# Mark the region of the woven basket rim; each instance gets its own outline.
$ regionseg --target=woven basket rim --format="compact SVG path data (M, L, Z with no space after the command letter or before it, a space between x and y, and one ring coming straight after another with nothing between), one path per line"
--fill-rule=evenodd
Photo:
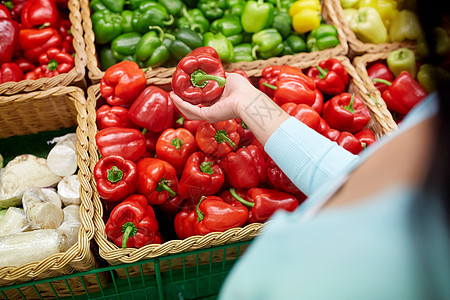
M215 232L202 236L193 236L183 240L171 240L161 244L152 244L139 248L130 248L124 249L120 248L107 239L105 232L105 223L103 219L103 207L99 196L96 190L96 183L91 175L91 182L93 187L94 217L94 222L96 229L94 238L99 247L99 254L111 264L128 263L132 263L140 260L202 248L250 239L258 235L264 229L264 224L258 223L250 224L242 228L233 228L224 232ZM100 85L96 84L88 88L87 108L88 108L90 155L91 171L93 171L96 163L99 159L97 148L94 137L97 131L96 122L96 113L95 109L97 100L100 96ZM380 118L391 117L391 115L384 116L379 110L381 109L368 97L364 97L367 91L353 66L347 57L343 56L335 57L342 62L349 74L350 80L360 92L362 99L375 117L376 122ZM293 65L302 69L317 65L322 59L305 62L300 62ZM390 120L380 123L383 133L389 132L391 129L388 125Z
M390 42L377 44L369 43L365 43L358 39L355 34L350 28L348 23L344 15L343 9L341 5L340 0L325 0L328 4L330 11L330 16L333 22L340 23L340 27L343 31L346 37L349 47L351 51L358 55L366 53L376 53L395 50L403 47L413 49L415 46L413 42L406 41L404 42Z
M324 18L335 26L338 32L338 38L340 42L336 47L319 51L298 53L294 55L287 55L280 57L273 57L266 60L257 60L250 62L225 63L224 67L228 72L238 68L247 72L248 76L258 76L264 67L274 64L291 64L300 61L305 61L330 58L336 56L347 55L349 49L346 36L339 23L331 20L327 15L331 14L329 5L327 5L327 1L323 1ZM88 76L94 85L100 81L104 74L98 66L98 61L95 44L95 40L90 13L89 0L80 0L81 4L81 12L83 20L84 36L86 49ZM162 85L170 83L171 77L176 67L167 68L165 67L159 67L154 69L150 68L146 71L146 76L152 84Z
M80 211L81 224L78 236L78 242L65 252L54 254L41 261L33 262L19 266L4 267L0 268L0 280L13 282L24 277L34 278L50 270L57 271L67 266L80 270L85 270L89 268L94 268L95 264L94 259L90 251L90 240L94 237L95 229L92 217L93 206L91 201L92 189L90 182L89 162L87 133L88 129L86 102L83 90L77 87L56 87L48 90L8 96L0 96L0 104L6 104L18 101L24 101L32 99L45 99L52 96L57 96L66 95L70 100L74 102L77 113L77 127L76 132L78 140L77 144L78 170L78 177L80 181L80 196L81 200Z
M28 92L38 90L44 90L58 86L67 86L75 82L81 81L85 76L85 70L87 58L85 48L83 33L82 20L80 10L80 3L76 0L68 0L69 15L69 19L71 22L71 32L73 36L73 46L75 50L75 63L74 68L67 73L60 74L50 78L40 78L36 80L22 80L18 82L6 82L0 85L0 95L12 95L17 93Z

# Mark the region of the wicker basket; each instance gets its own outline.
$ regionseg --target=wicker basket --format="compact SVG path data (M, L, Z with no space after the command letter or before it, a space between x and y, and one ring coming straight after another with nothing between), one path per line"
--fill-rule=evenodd
M10 96L0 96L0 130L2 137L34 133L38 131L54 130L78 124L76 131L78 139L77 147L78 163L78 175L80 182L80 190L81 204L80 208L81 226L78 237L78 242L65 252L52 255L41 261L29 263L18 267L6 267L0 268L0 286L15 284L29 281L93 269L98 265L90 246L90 240L94 237L93 206L91 199L93 192L90 182L91 173L89 169L88 141L87 137L88 131L88 120L86 108L86 101L82 90L76 87L57 87L48 90ZM53 287L57 292L59 296L68 296L72 294L81 294L100 288L94 276L84 281L85 289L76 277L74 282L61 281L59 285L52 287L48 285L37 286L40 294L55 298ZM20 290L25 298L36 299L36 289L29 287L25 287ZM10 298L21 298L20 293L12 291L2 296ZM5 120L9 115L17 114L14 119ZM100 282L105 282L107 278L103 277ZM67 289L70 284L72 290Z
M87 58L86 58L84 41L83 36L82 20L80 10L80 4L78 0L68 0L68 7L70 11L69 18L72 25L70 29L73 36L73 46L75 50L75 65L73 69L67 73L62 74L49 78L42 78L35 80L24 80L17 82L7 82L0 85L0 95L10 95L18 93L28 92L38 90L46 90L58 86L76 85L82 88L86 88L87 86L85 78L85 69Z
M259 223L255 223L248 225L243 228L234 228L222 233L220 232L215 232L202 236L193 236L183 240L171 240L161 244L151 244L138 249L134 248L121 249L108 239L105 233L105 222L103 218L103 208L101 200L96 190L96 185L91 175L91 181L93 188L94 218L94 223L96 228L95 239L99 247L99 255L112 265L116 265L122 263L133 263L141 260L203 248L226 244L231 242L248 240L258 235L263 229L264 225ZM347 57L342 56L337 57L344 65L350 77L349 91L355 94L365 102L371 113L372 119L367 127L372 129L378 137L390 131L395 125L391 115L380 107L368 96L368 92L359 76ZM96 119L96 105L101 96L98 84L88 88L88 96L87 103L88 115L90 167L92 171L99 159L98 152L94 137L97 132ZM294 66L304 69L318 64L320 60L313 60L313 61L297 63ZM188 263L184 258L183 261L173 262L169 265L160 267L175 268L179 268ZM210 259L219 260L227 260L227 256L221 257L220 254L216 257L212 258L206 257L205 262ZM139 274L140 270L131 267L127 270L132 274ZM145 265L144 272L152 272L152 269Z
M374 53L387 52L403 47L414 49L415 45L413 42L398 42L375 44L369 43L365 43L361 41L356 37L355 33L351 30L347 21L344 15L343 9L341 5L340 0L325 0L330 11L330 17L333 23L338 23L344 34L348 43L349 49L348 55L350 58L367 53Z
M249 76L257 76L265 66L286 64L291 65L297 62L328 58L347 54L348 48L346 36L342 30L340 24L334 20L337 16L332 16L333 12L330 8L329 1L322 1L323 10L322 15L327 23L335 25L338 31L338 37L340 44L333 48L320 51L299 53L295 55L288 55L281 57L275 57L265 60L258 60L251 62L243 62L224 64L225 70L231 71L237 68L245 70ZM104 73L99 67L99 63L96 51L95 42L95 36L93 30L91 18L91 14L88 0L81 0L81 11L83 19L83 24L85 35L85 39L87 58L88 75L92 83L98 83L101 79ZM169 83L175 68L168 68L161 67L154 69L150 69L145 73L151 84L162 85Z

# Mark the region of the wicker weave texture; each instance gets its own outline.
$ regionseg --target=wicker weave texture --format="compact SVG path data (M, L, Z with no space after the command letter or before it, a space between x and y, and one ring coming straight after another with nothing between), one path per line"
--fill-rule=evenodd
M345 36L348 43L349 49L349 57L353 57L359 55L367 53L374 53L387 52L403 47L409 48L413 49L415 47L413 42L398 42L375 44L369 43L365 43L361 41L356 37L355 33L351 30L347 21L344 15L343 9L341 5L340 0L324 0L329 8L330 12L330 17L333 23L339 23L339 28L341 28Z
M76 114L76 122L78 126L76 130L78 141L76 146L78 161L78 176L80 183L80 194L81 202L80 211L81 225L78 236L78 242L65 252L52 255L41 261L33 262L17 267L6 267L0 268L0 285L7 285L19 283L31 280L45 278L67 274L77 271L85 271L96 267L97 262L90 248L90 241L93 237L95 229L93 221L93 204L91 200L93 192L91 184L91 173L89 167L88 117L86 107L86 101L82 90L76 87L57 87L49 90L9 96L0 96L0 108L6 106L11 112L23 109L29 114L24 112L20 115L22 119L16 119L17 124L26 123L28 118L33 118L33 125L40 131L60 128L61 123L58 118L53 118L46 114L39 114L39 118L35 117L36 109L46 110L46 106L39 103L49 103L59 109L64 105L67 111L72 111L67 107L72 107ZM23 294L28 290L26 297L32 299L36 297L36 292L31 288L22 290ZM85 293L83 287L78 284L71 287L73 292L78 294ZM71 295L66 285L61 285L60 293L67 295ZM92 288L99 288L92 277ZM37 107L26 111L27 104ZM0 109L0 115L3 116L8 112ZM47 286L49 295L52 295L51 287ZM29 129L21 134L34 132ZM3 126L0 132L3 132ZM43 291L45 295L45 286Z
M61 86L76 85L85 86L85 69L87 60L83 35L82 21L80 9L80 2L77 0L68 0L68 7L70 11L69 18L71 24L71 32L73 36L73 45L75 52L75 65L73 69L67 73L65 73L49 78L42 78L35 80L23 80L19 82L7 82L0 85L0 95L10 95L38 90L47 90L54 87Z
M340 44L334 48L324 50L320 51L299 53L295 55L288 55L281 57L275 57L265 60L258 60L251 62L241 62L224 64L225 71L231 71L237 68L245 70L249 76L260 76L262 69L270 65L279 65L284 64L291 65L298 62L315 60L320 59L324 59L347 54L349 49L347 43L346 35L342 29L340 23L335 22L336 17L332 18L333 11L330 11L330 6L328 1L323 1L323 9L322 14L326 22L335 25L338 31L338 37ZM101 79L104 73L99 67L99 62L95 45L95 36L93 30L91 18L91 14L88 0L80 0L81 4L81 12L83 20L84 36L86 48L88 75L90 79L93 83L98 83ZM170 83L171 77L175 70L175 67L170 68L158 67L160 68L150 69L145 73L149 83L157 85L162 85Z

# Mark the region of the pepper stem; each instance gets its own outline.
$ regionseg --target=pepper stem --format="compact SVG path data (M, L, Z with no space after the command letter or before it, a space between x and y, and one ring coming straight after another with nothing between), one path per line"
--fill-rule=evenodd
M241 121L241 125L243 129L248 129L248 127L242 119Z
M221 129L216 132L215 137L216 141L219 143L227 142L233 149L236 145L228 136L228 132L227 134L226 130Z
M145 137L145 133L146 134L148 130L145 128L142 130L142 133Z
M113 166L110 170L108 170L107 176L107 180L111 182L111 183L115 183L121 180L122 180L123 176L123 171L120 170L117 166Z
M5 2L2 4L10 10L12 10L14 7L13 3L11 2L13 1L9 1Z
M272 89L277 90L277 87L266 82L263 82L263 85Z
M122 227L122 232L124 233L122 241L122 248L127 248L127 242L129 237L131 237L135 236L138 231L138 228L131 222L126 222Z
M252 48L252 56L254 60L257 60L258 59L257 54L258 49L259 51L259 47L260 46L256 45Z
M392 83L384 79L378 78L374 78L373 81L375 83L379 82L382 83L386 84L387 86L391 86L392 84Z
M281 0L277 0L276 3L277 10L282 12L286 12L286 9L281 6Z
M176 194L167 184L165 178L162 178L158 183L155 189L155 190L159 192L166 191L170 194L171 198L172 197L176 196Z
M195 23L191 25L190 28L192 30L196 32L201 33L202 29L201 25Z
M180 116L177 120L176 123L182 126L185 125L185 119L182 115L181 113Z
M169 15L169 20L166 20L161 23L164 25L169 26L173 24L175 20L173 16L171 15Z
M203 162L200 164L200 168L201 172L211 175L214 173L212 168L213 164L213 162Z
M200 69L195 71L191 74L191 82L194 87L204 88L207 84L209 79L217 82L219 86L220 87L224 87L226 83L226 79L222 77L213 75L210 75L203 71L203 70Z
M186 6L183 6L181 12L182 16L188 20L189 24L191 24L195 23L194 19L190 16L187 10Z
M352 113L356 112L355 111L353 107L354 101L354 94L352 94L351 99L348 105L344 107L344 109Z
M254 205L255 204L251 202L244 199L237 194L234 188L230 188L230 190L229 190L231 194L236 200L249 207L253 207Z
M164 39L165 33L161 27L159 26L149 26L149 30L156 30L159 37L162 42Z
M199 207L201 203L206 197L207 196L202 196L197 205L196 206L196 211L197 217L199 222L203 220L204 218L204 214L200 211Z
M47 69L51 71L53 71L57 70L58 65L58 61L57 63L56 61L52 59L53 60L50 60L47 66Z
M317 66L317 68L319 72L319 77L320 79L324 79L328 73L328 70L326 69L324 69L319 66Z
M177 150L181 149L182 145L183 145L183 141L179 138L178 137L173 139L172 139L171 143L175 148Z
M374 96L370 94L369 96L376 105L377 107L381 107L381 104L376 100Z
M47 22L43 24L37 29L43 29L51 25L49 24L51 23Z
M365 142L361 142L362 148L365 149L366 149L367 145Z

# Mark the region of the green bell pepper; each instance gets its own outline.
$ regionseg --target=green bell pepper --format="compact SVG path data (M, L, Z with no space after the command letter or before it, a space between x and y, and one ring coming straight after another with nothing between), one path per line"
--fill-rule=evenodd
M132 20L133 12L129 10L123 10L121 14L122 18L122 22L121 24L123 33L133 32L134 30L132 24Z
M125 4L125 0L100 0L101 3L109 10L116 13L121 13L123 10Z
M214 34L211 32L209 32L203 35L204 44L202 45L207 46L214 48L217 52L221 60L225 62L232 62L234 58L234 52L233 45L229 39L224 35L221 33Z
M129 33L125 33L120 35L112 41L111 46L112 54L115 59L120 60L129 55L134 55L136 48L136 47L138 43L141 38L140 34L135 32L131 32Z
M133 11L137 9L139 9L140 5L144 2L149 1L147 0L127 0L129 1L128 4L129 8Z
M253 61L252 50L252 45L249 43L245 43L241 44L234 46L234 58L233 62L237 62L246 61L250 62Z
M157 30L158 33L154 31L150 31L142 36L137 45L136 50L134 54L137 62L141 62L144 67L150 67L154 68L163 65L170 57L169 47L172 41L176 38L172 35L165 33L160 27L154 26L156 27L150 27L151 30ZM167 42L164 42L166 38Z
M284 47L283 55L294 55L294 54L307 51L307 47L305 42L303 38L297 35L290 35L288 38L283 41Z
M274 9L272 3L266 3L262 0L256 1L248 1L245 6L241 18L242 26L245 32L255 33L260 31L271 26L273 22L274 16Z
M307 50L311 52L314 51L318 51L326 49L335 47L339 44L339 40L337 36L337 31L336 27L330 24L322 24L317 28L312 30L308 35L306 43L307 45Z
M112 54L112 50L108 47L105 47L100 50L100 61L101 69L104 71L113 65L119 62Z
M242 31L242 27L239 18L235 16L230 15L216 20L211 23L210 31L213 33L221 33L225 36L231 41L234 46L242 42L243 38Z
M181 17L177 19L177 27L180 28L189 28L193 30L202 34L208 32L210 24L208 20L204 15L201 10L197 9L198 8L187 11L185 7L183 7L181 13Z
M408 71L413 78L415 78L417 71L416 64L416 60L414 51L406 48L400 48L390 52L387 58L387 64L389 68L396 78L400 73L402 71Z
M425 88L428 93L432 93L436 88L435 84L436 72L436 67L430 64L422 64L419 69L418 73L417 74L417 81Z
M107 9L105 5L99 0L94 0L89 3L89 4L91 12L94 13L98 11L105 10Z
M357 13L353 15L349 23L349 27L362 42L378 44L383 43L388 41L388 36L387 31L380 16L378 12L375 8L371 7L360 7Z
M200 0L197 5L197 7L201 10L208 20L214 20L222 17L226 8L226 4L225 0Z
M158 3L165 7L169 14L174 16L177 17L181 14L181 11L183 7L185 7L184 3L180 0L158 0Z
M138 10L133 11L132 25L135 31L140 33L144 33L148 32L149 26L158 26L162 27L171 25L174 21L174 17L168 14L167 10L161 5L155 2L145 1L140 5Z
M254 46L252 50L252 55L254 59L258 59L257 52L259 52L261 58L265 59L276 56L282 54L284 47L282 40L283 40L281 34L277 30L273 28L262 30L256 33L252 37L252 42Z
M122 24L122 19L121 15L112 12L108 10L101 10L103 11L98 11L94 13L91 17L92 22L93 26L93 30L95 35L95 42L99 44L105 44L110 42L122 33L122 29L121 22Z
M174 33L175 40L173 40L169 47L170 54L178 61L195 49L203 46L203 38L201 34L188 28L180 28Z
M276 11L275 10L274 15L273 23L271 27L277 29L278 32L282 35L283 39L287 38L292 32L292 19L289 13L282 11Z
M245 0L226 0L226 9L224 13L226 15L234 15L240 17L242 14L244 10L246 2Z
M288 12L292 4L298 0L270 0L266 2L268 2L274 5L278 11L284 11Z

